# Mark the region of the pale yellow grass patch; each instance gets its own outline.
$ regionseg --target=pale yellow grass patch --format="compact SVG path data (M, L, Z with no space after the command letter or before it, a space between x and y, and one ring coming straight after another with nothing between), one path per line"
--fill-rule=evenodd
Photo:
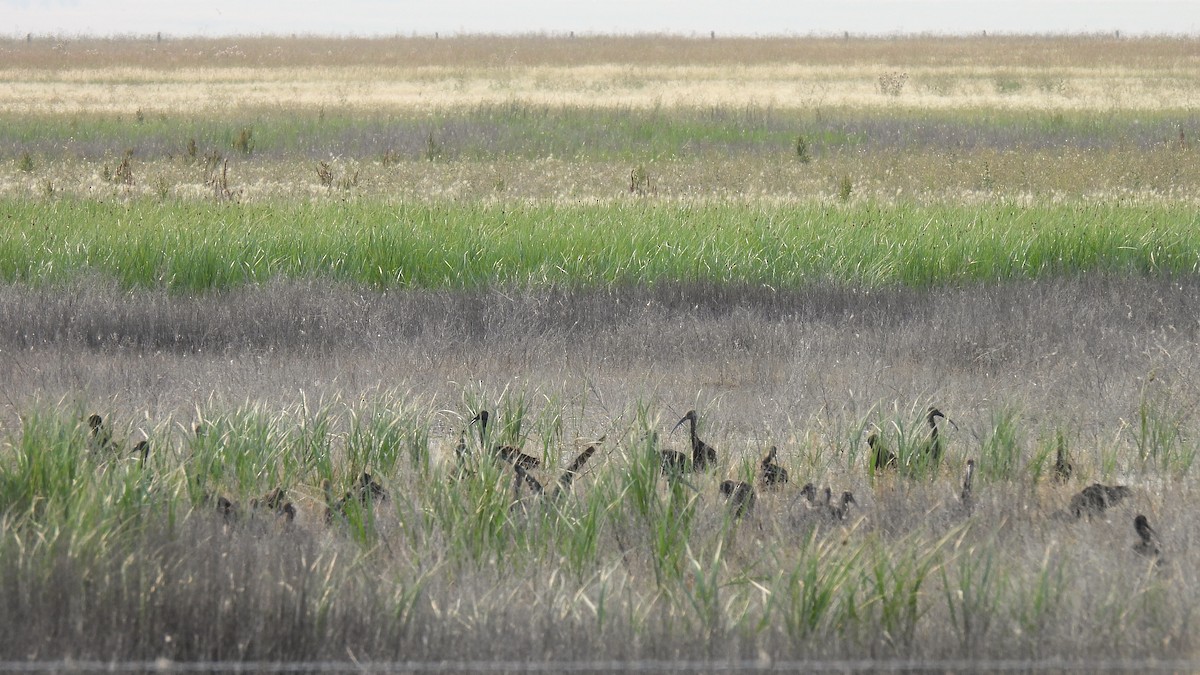
M607 64L603 65L473 68L391 68L387 67L150 69L132 68L0 71L0 110L20 112L131 112L136 109L163 111L211 111L237 106L349 107L359 109L443 109L516 102L529 105L564 106L652 107L765 105L786 108L837 106L873 109L899 106L936 109L977 108L1092 110L1119 109L1190 109L1200 103L1200 72L1131 68L986 68L925 66L901 70L887 65L816 66L800 64L729 66L646 66ZM881 87L880 78L895 72L906 78L898 93L889 93Z

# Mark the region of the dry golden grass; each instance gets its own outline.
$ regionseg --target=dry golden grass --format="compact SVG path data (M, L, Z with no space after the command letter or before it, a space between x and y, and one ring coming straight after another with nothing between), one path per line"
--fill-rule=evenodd
M957 108L1110 109L1185 109L1193 107L1200 82L1200 52L1194 42L1181 39L1050 38L768 39L701 40L664 37L524 38L466 37L441 40L418 38L337 40L264 38L172 41L103 40L0 42L0 111L93 112L211 110L240 106L326 107L432 109L509 102L557 106L718 106L754 104L791 108L820 106ZM900 88L889 91L880 79L894 73L906 76Z

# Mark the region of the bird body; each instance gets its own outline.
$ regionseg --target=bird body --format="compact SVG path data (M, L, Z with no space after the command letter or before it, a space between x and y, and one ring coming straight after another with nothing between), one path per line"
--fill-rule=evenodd
M680 452L672 450L662 450L660 455L661 457L661 469L663 474L669 476L682 474L691 470L692 464L687 456Z
M940 410L933 406L929 406L926 419L930 429L927 441L925 445L926 454L932 461L936 462L940 461L943 450L937 420L940 418L949 420Z
M292 502L286 500L286 492L282 486L277 486L261 497L252 499L250 503L251 508L256 510L260 508L271 511L278 518L286 522L294 521L296 510Z
M840 521L845 520L849 512L849 504L858 504L850 491L844 491L841 496L840 500L836 503L831 503L831 499L832 491L828 486L825 490L826 508L828 516L833 520Z
M787 470L781 466L775 463L777 455L777 446L772 446L765 457L760 462L761 471L760 482L764 488L769 488L781 485L787 483L789 479Z
M813 509L817 507L818 490L812 482L805 484L801 490L801 494L806 498L808 509Z
M1161 565L1163 561L1156 531L1149 525L1148 520L1144 515L1139 514L1135 518L1134 522L1135 530L1139 537L1139 541L1133 546L1134 551L1144 557L1151 558L1155 560L1156 565Z
M1069 511L1075 518L1080 518L1085 515L1089 517L1102 514L1106 509L1117 504L1131 494L1130 488L1123 486L1108 486L1096 483L1087 487L1073 497L1069 506Z
M140 465L144 466L148 458L150 451L150 445L148 440L143 439L134 446L133 450L133 454L139 461Z
M92 413L86 420L90 430L89 445L93 451L109 451L115 448L112 438L112 432L105 424L101 415Z
M721 494L725 496L729 503L735 518L739 519L753 510L756 499L756 495L752 485L748 483L730 480L724 480L719 487Z
M888 449L880 438L877 431L873 431L868 435L867 442L870 449L871 463L875 471L885 469L894 469L898 468L898 461L895 453Z
M582 467L595 452L597 448L593 445L582 451L560 476L554 489L549 496L553 501L571 489L574 481ZM519 499L522 483L526 484L534 494L541 496L545 494L545 487L522 465L516 462L513 466L517 477L515 483L514 490Z
M505 445L496 445L490 449L495 455L507 462L519 465L526 470L538 468L541 463L540 459L526 454L516 447ZM479 426L480 444L486 448L486 431L489 418L488 410L482 410L471 420L471 424L478 422Z
M332 522L335 515L345 517L348 504L356 502L364 508L374 501L382 501L387 499L387 494L381 483L367 472L363 472L355 481L350 490L346 491L342 497L335 499L330 481L326 478L321 482L326 501L325 520L327 524Z

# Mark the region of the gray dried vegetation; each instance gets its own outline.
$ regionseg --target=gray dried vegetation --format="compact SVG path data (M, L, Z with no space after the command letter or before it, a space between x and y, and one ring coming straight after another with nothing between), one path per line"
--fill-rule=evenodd
M400 489L397 474L371 552L321 520L319 488L300 485L295 529L194 517L173 528L149 521L136 538L104 549L86 564L64 554L51 569L20 569L19 523L5 523L0 570L0 653L31 658L227 660L434 660L938 658L1189 658L1195 654L1190 615L1199 598L1192 543L1198 539L1189 459L1169 464L1138 460L1146 428L1169 418L1189 458L1200 396L1200 280L1088 277L919 290L816 285L798 290L696 285L583 289L370 290L300 280L197 296L121 289L98 281L56 288L0 287L0 434L16 436L24 411L48 405L100 408L132 436L138 424L190 426L198 409L227 409L253 401L278 410L319 401L354 401L386 391L426 401L434 414L430 446L447 460L469 414L463 399L494 401L513 392L563 409L569 431L584 436L633 427L638 407L652 411L665 447L683 449L687 439L668 426L691 407L701 410L701 434L723 454L715 474L696 477L694 540L727 542L717 570L698 564L678 585L656 584L654 528L613 519L598 536L594 564L571 566L555 555L486 559L474 565L447 564L437 529L409 530L431 506ZM805 632L801 615L773 626L750 626L733 605L771 606L752 584L803 595L806 569L823 578L835 562L851 566L844 547L889 548L895 567L878 572L903 591L905 570L925 574L918 615L904 622L904 607L862 606L861 627ZM946 463L933 481L867 475L866 428L918 424L932 402L960 426L946 431ZM717 486L724 479L747 480L769 445L792 475L787 486L760 491L755 505L733 530ZM1095 519L1060 518L1072 495L1092 482L1131 485L1133 496ZM858 504L844 523L817 521L798 491L809 482L854 491ZM599 453L576 486L578 504L613 472L626 471L635 436L627 433ZM1146 513L1170 562L1157 571L1134 553L1134 514ZM498 536L535 539L571 526L554 519L515 515ZM1075 474L1064 486L1049 483L1056 433L1068 440ZM957 501L966 459L978 461L970 513ZM1017 469L1006 469L996 448L1008 424L1013 430ZM696 616L677 613L680 593L695 593ZM922 546L937 544L941 562L923 567ZM741 584L703 591L726 573ZM1012 568L1028 571L1020 578L990 578ZM795 583L775 578L791 566Z

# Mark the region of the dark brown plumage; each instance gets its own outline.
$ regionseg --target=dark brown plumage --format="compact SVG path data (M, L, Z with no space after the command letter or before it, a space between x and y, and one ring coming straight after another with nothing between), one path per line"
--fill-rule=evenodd
M1139 541L1133 546L1135 552L1145 557L1154 559L1156 565L1161 565L1163 562L1161 551L1158 542L1157 532L1149 525L1148 520L1144 515L1138 514L1135 518L1134 522L1135 530L1139 537Z
M801 493L807 501L807 505L809 509L815 508L817 505L818 490L812 482L805 484L801 490Z
M687 456L680 452L672 450L660 450L661 464L661 473L669 477L676 476L687 472L692 469L692 463Z
M550 494L550 499L555 500L570 490L574 481L582 467L596 451L595 446L590 446L579 454L560 476L554 489ZM545 487L520 464L514 464L514 470L517 476L515 490L519 498L521 482L525 483L533 493L540 496L545 494Z
M387 499L387 493L381 483L367 472L363 472L341 498L335 498L330 481L326 478L322 482L322 489L326 500L325 519L327 524L331 523L335 515L345 517L347 506L354 501L361 507L365 508L375 501L382 501Z
M138 459L140 465L144 466L148 458L150 451L150 445L148 441L144 439L136 444L133 449L133 456Z
M756 497L752 484L730 480L724 480L719 487L721 494L725 496L729 503L735 518L740 519L754 509Z
M1131 494L1130 488L1123 486L1107 486L1096 483L1084 489L1072 498L1068 510L1075 518L1080 518L1086 515L1090 518L1097 515L1101 515L1106 509L1117 504Z
M894 469L898 468L898 461L895 453L888 449L880 438L878 432L873 430L867 437L867 441L870 451L870 460L871 464L876 471L887 469Z
M516 447L505 445L496 445L491 448L491 452L505 461L529 470L538 468L541 463L540 459L526 454ZM471 424L478 422L481 447L487 447L486 432L489 419L489 414L487 410L482 410L471 419Z
M943 450L937 419L942 418L957 428L957 425L938 409L934 406L930 406L927 412L926 421L930 428L928 438L925 444L925 451L928 457L935 462L941 461Z
M844 491L838 503L834 504L830 503L831 497L831 492L830 488L826 488L825 493L827 514L831 519L839 521L845 520L849 512L849 506L857 503L853 495L850 491Z
M685 422L690 422L690 439L692 450L692 459L691 464L692 470L703 471L717 464L717 455L716 450L707 444L698 437L696 429L697 421L697 414L695 410L691 410L674 426L673 431Z
M115 447L112 438L111 430L106 426L101 415L93 413L86 420L90 430L89 442L90 446L93 451L112 451Z
M777 446L772 446L765 457L761 460L760 465L761 470L760 477L760 482L764 488L769 488L779 486L785 484L789 481L789 476L787 470L776 463L777 452Z

